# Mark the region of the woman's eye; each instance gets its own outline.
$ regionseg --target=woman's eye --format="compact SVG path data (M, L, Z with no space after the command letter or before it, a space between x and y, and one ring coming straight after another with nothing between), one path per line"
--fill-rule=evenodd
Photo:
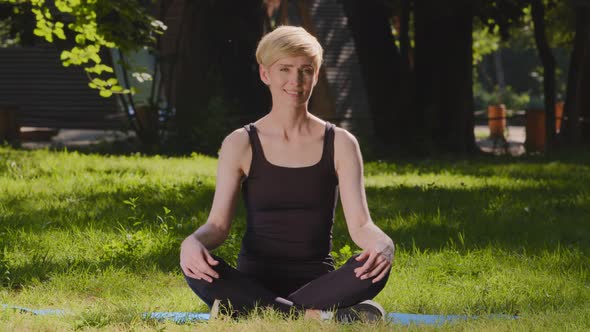
M288 72L288 68L281 68L280 71L283 72Z
M298 71L301 73L307 75L312 75L314 73L313 69L303 69Z

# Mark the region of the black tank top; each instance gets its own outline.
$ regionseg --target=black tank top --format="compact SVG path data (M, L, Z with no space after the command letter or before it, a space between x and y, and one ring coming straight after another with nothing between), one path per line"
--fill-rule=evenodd
M247 226L238 260L238 269L259 279L268 277L268 273L305 279L314 278L333 269L333 260L330 254L332 247L332 229L338 193L338 181L334 165L334 124L326 123L322 155L319 162L311 166L292 168L271 164L265 157L256 128L253 124L245 126L249 134L252 151L252 158L249 174L242 184L242 192L247 212Z

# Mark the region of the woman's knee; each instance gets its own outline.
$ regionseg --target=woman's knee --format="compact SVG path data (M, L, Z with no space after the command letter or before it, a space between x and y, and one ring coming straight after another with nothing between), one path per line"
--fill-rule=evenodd
M231 268L223 259L217 256L213 255L211 255L217 262L218 260L218 264L214 265L209 265L212 269L220 275L221 275L226 271ZM182 272L186 278L191 278L189 279L197 280L186 275L183 270Z
M360 283L364 285L363 289L364 288L370 289L374 291L380 292L385 286L389 278L390 270L391 272L391 267L388 267L386 273L379 281L374 282L372 281L379 276L374 276L368 279L358 279ZM356 258L361 254L356 254L349 258L343 267L345 267L352 272L355 273L354 270L362 266L366 261L357 261Z
M214 293L214 283L212 283L202 279L197 279L189 276L181 269L187 283L194 293L198 296L211 307L213 300L210 293ZM214 259L220 262L216 265L211 265L211 267L214 271L218 273L220 277L223 277L231 267L221 258L217 256L212 255Z

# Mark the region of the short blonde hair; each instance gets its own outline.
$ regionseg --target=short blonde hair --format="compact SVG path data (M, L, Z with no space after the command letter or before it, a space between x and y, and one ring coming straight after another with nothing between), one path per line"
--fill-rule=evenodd
M309 33L302 27L286 26L280 26L271 32L265 35L259 42L256 52L256 58L258 63L265 66L270 66L279 59L290 56L299 56L303 55L312 58L316 70L320 69L323 59L323 48L315 37Z

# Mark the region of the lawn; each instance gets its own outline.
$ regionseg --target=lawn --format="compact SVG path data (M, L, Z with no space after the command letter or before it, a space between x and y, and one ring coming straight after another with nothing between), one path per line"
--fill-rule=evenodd
M148 311L206 311L206 307L186 286L178 266L179 245L183 238L205 222L214 190L216 160L208 157L110 156L41 150L25 151L0 146L0 303L37 309L65 309L62 316L38 316L0 309L0 330L228 330L367 330L362 324L344 326L333 323L298 320L282 321L269 312L238 322L225 320L185 325L142 319L142 313ZM549 159L542 157L421 160L365 163L367 196L374 221L392 237L397 245L396 258L388 284L377 299L389 312L474 315L482 318L445 325L442 330L588 330L590 326L590 154ZM215 253L235 263L245 222L244 208L240 202L229 240ZM334 229L334 247L337 260L341 262L357 249L349 239L340 207ZM402 326L383 323L370 328L387 331ZM518 315L518 319L490 318L489 314ZM433 330L426 326L409 326L409 330Z

